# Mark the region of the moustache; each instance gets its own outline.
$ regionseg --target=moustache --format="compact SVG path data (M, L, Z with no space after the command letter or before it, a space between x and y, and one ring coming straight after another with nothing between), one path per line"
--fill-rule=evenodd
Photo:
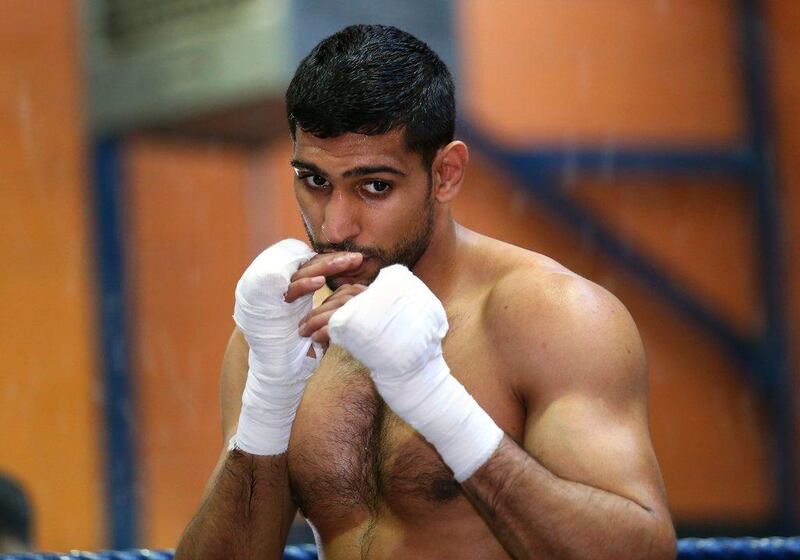
M360 246L351 242L344 242L335 244L329 243L314 243L314 251L318 253L345 252L361 253L365 259L370 257L383 258L384 254L380 249Z

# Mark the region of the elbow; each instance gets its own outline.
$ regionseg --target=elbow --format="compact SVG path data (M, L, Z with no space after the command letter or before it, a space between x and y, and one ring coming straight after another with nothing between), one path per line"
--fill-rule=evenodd
M677 553L677 542L675 530L669 516L663 517L652 516L650 522L646 528L644 541L646 544L643 548L640 558L651 560L675 560Z
M603 529L603 535L598 535L589 542L583 540L570 550L570 554L553 554L557 557L566 557L577 560L621 560L675 560L677 555L677 544L675 531L669 516L661 517L647 511L646 518L640 517L637 522L613 527L606 525Z
M675 560L677 555L677 544L675 530L668 515L663 516L647 511L646 518L642 518L627 531L616 533L621 540L617 541L616 546L610 546L607 551L608 555L602 556L609 560L623 558L641 560ZM593 553L593 558L598 557Z
M660 537L658 540L657 553L653 558L663 558L666 560L674 560L677 556L677 540L675 531L671 522L668 518L663 524Z

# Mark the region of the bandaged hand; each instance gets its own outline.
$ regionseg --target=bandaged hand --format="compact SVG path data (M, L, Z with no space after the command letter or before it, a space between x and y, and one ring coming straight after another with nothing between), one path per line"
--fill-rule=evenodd
M389 407L431 443L452 470L457 481L463 482L492 456L504 433L451 373L442 353L442 341L449 327L443 305L424 283L403 266L395 265L383 269L367 290L351 299L330 317L328 328L331 341L347 350L369 370L377 390Z
M248 370L237 431L230 445L255 455L276 455L286 451L293 421L307 381L317 366L322 355L320 347L309 353L312 342L310 338L299 336L297 324L312 308L313 287L322 287L324 278L311 282L308 287L311 292L288 303L283 300L292 275L307 261L316 254L303 243L294 239L287 239L270 247L260 254L246 270L236 286L234 320L249 345Z

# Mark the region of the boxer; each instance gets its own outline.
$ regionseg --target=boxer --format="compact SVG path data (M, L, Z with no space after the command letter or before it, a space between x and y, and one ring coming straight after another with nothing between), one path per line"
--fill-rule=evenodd
M294 190L311 245L290 238L267 248L243 273L235 292L234 329L224 361L222 377L223 427L226 443L202 507L183 534L176 558L279 558L298 507L314 529L320 555L331 560L358 558L675 558L675 536L647 426L646 363L641 340L630 314L613 295L549 258L472 232L456 223L448 209L463 185L469 154L466 144L453 139L455 108L452 79L444 64L423 42L390 26L351 26L322 41L300 65L287 91L287 112L293 143Z

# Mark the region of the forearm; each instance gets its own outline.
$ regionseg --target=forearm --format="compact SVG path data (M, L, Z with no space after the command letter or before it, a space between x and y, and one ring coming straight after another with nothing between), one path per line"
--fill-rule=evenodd
M290 492L286 454L274 456L256 456L236 450L229 453L217 475L210 492L199 511L182 536L175 555L176 560L205 559L217 559L282 558L286 538L296 510Z
M562 479L552 473L506 435L493 457L462 484L462 488L500 541L514 558L581 558L672 559L675 555L674 534L669 520L624 497L583 484Z

